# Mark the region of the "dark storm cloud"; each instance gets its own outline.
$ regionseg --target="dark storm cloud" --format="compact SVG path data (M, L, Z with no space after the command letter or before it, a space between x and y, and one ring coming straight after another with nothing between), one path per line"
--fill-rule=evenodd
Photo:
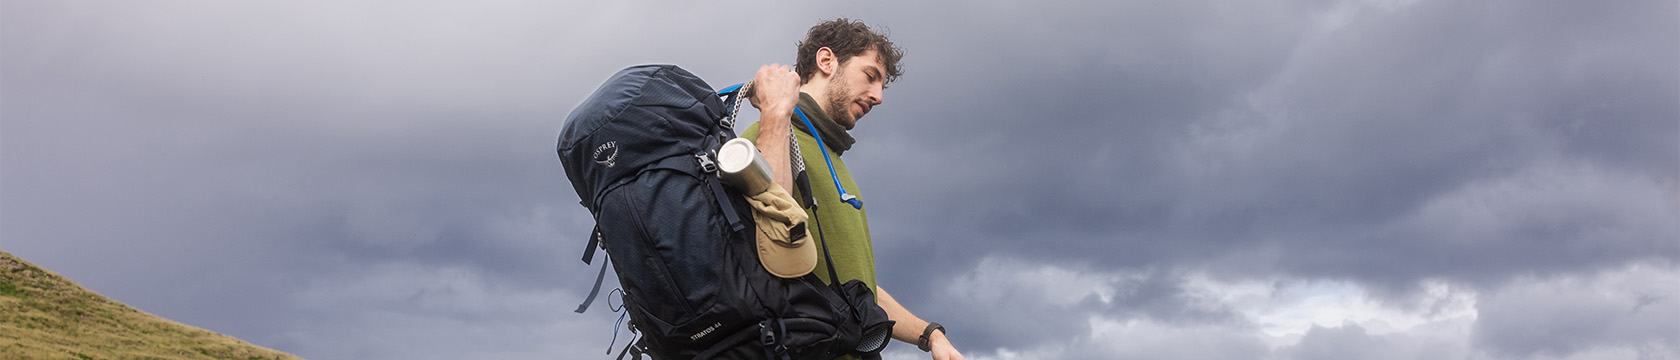
M482 19L452 24L480 8L430 9L442 13L373 16L378 22L321 15L356 11L357 5L195 4L116 4L94 7L73 3L7 4L5 82L6 248L25 256L45 249L43 263L64 264L62 272L90 287L154 313L264 343L285 332L346 324L344 318L320 318L292 329L273 326L300 317L284 295L311 282L354 274L363 263L422 261L439 266L468 264L501 277L522 279L531 291L550 289L563 271L553 259L566 237L580 237L586 224L553 222L567 215L548 203L570 190L555 185L562 176L544 148L552 147L550 118L572 104L551 104L553 81L566 79L553 67L498 68L503 60L522 62L544 41L500 36L517 29ZM519 13L491 12L489 18L516 19Z
M861 143L848 162L857 168L886 170L858 172L863 185L885 198L874 212L889 214L871 226L907 236L909 245L963 254L947 258L960 261L998 250L1025 250L1026 255L1086 254L1075 261L1101 262L1110 266L1138 266L1162 255L1153 238L1169 221L1166 196L1176 180L1167 175L1173 140L1182 137L1188 122L1256 85L1285 60L1311 16L1286 15L1293 11L1313 11L1305 4L1247 4L1219 12L1207 12L1208 2L1174 2L1157 4L1110 4L1069 14L1027 5L969 8L964 15L989 27L978 29L931 26L909 34L935 33L940 40L921 40L906 59L909 72L904 83L890 88L884 109L904 107L863 121L855 132ZM913 179L931 179L932 187L901 186ZM919 251L885 251L889 255L911 256ZM902 246L896 239L882 246ZM1177 41L1194 36L1198 42Z
M1445 278L1492 286L1526 273L1563 273L1680 256L1675 190L1680 170L1677 68L1680 52L1672 3L1645 2L1575 8L1584 4L1418 2L1387 7L1351 3L1247 4L1223 12L1208 4L1178 2L1051 15L1024 8L971 8L971 20L994 25L991 30L911 49L906 83L889 89L886 110L859 124L860 145L847 157L875 201L873 228L897 238L877 242L884 274L940 274L973 267L986 254L1006 253L1029 259L1119 269L1196 264L1247 276L1271 273L1358 279L1401 300L1422 280ZM919 300L940 277L888 277L881 281L903 297ZM994 323L981 338L1009 344L1019 329ZM963 310L933 308L931 318L957 317ZM1064 314L1046 314L1042 319L1075 318ZM924 178L933 186L906 186ZM1082 329L1076 322L1049 321Z
M1671 2L1622 3L1574 10L1524 2L1418 2L1391 6L1242 4L1229 18L1209 4L1181 4L1092 11L1121 16L1097 23L1079 15L1040 22L1033 11L1008 12L1008 18L1040 26L1012 28L1009 20L977 18L1010 29L945 46L972 50L1008 48L980 57L1002 59L977 66L947 54L911 75L969 90L920 90L908 82L889 93L938 104L868 119L860 125L860 145L886 144L878 153L859 145L854 166L874 191L888 192L881 226L911 234L915 249L949 250L966 255L1008 250L1034 257L1123 267L1261 256L1240 271L1299 272L1313 276L1356 277L1396 285L1441 276L1492 283L1515 273L1615 264L1644 257L1675 258L1674 186L1680 94ZM1488 200L1513 217L1458 224L1418 218L1456 196L1510 196ZM904 179L938 179L933 187L894 186ZM1477 193L1485 187L1511 186L1505 195ZM867 120L892 121L894 129L868 128ZM1518 207L1532 205L1563 207L1549 210Z
M590 223L551 153L561 118L612 71L636 63L675 62L720 86L743 81L759 63L791 63L793 44L815 20L847 15L887 29L906 50L906 75L853 133L860 141L846 158L869 205L881 284L923 317L947 323L970 357L1117 358L1227 358L1266 353L1266 345L1238 302L1215 301L1193 285L1193 273L1234 279L1350 280L1409 310L1423 280L1468 283L1481 290L1483 322L1439 324L1443 338L1384 332L1356 324L1320 325L1271 355L1281 358L1462 355L1561 356L1650 343L1649 354L1671 354L1679 340L1660 318L1673 314L1671 263L1680 256L1680 35L1674 2L1462 2L1378 1L1036 3L752 5L600 3L477 2L452 4L155 2L114 4L3 2L3 247L141 309L305 356L327 358L534 358L604 349L614 317L601 303L582 317L570 313L596 270L576 261ZM1626 284L1655 295L1573 296L1556 284ZM1659 270L1627 276L1591 274L1644 262ZM1576 339L1559 336L1575 326L1593 330ZM1576 310L1601 317L1547 317Z
M644 11L645 4L492 2L412 6L400 3L228 3L192 2L111 4L6 2L4 27L5 248L147 311L309 357L468 358L500 354L527 357L606 345L614 313L599 309L582 317L569 312L582 297L595 270L575 261L591 221L574 200L552 151L561 118L613 70L635 63L678 62L704 74L750 74L758 59L790 58L792 38L810 24L805 19L755 22L737 51L673 32L716 28L727 10L698 5L657 14ZM624 27L625 18L660 26Z

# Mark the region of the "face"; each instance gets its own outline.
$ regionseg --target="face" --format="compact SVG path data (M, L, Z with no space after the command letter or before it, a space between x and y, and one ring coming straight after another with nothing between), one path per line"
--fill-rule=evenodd
M885 81L884 70L876 50L870 50L845 61L830 79L826 96L829 102L825 108L831 118L849 130L854 127L859 119L871 111L873 107L882 103Z

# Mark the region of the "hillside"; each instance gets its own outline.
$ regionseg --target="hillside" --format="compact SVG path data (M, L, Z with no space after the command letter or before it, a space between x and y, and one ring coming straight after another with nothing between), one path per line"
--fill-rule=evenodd
M253 345L231 337L157 317L109 299L4 251L0 251L0 359L297 359L291 355Z

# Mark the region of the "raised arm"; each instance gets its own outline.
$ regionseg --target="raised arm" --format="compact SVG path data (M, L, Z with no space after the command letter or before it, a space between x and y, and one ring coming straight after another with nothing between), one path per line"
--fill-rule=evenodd
M760 67L754 79L748 95L752 105L760 110L759 131L757 137L753 142L774 170L773 182L790 192L794 190L790 154L791 126L790 121L799 100L799 88L800 78L790 66L773 64Z

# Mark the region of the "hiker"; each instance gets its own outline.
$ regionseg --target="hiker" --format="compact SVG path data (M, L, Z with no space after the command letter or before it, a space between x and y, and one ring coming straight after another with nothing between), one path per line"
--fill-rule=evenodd
M873 251L865 212L861 200L854 197L858 188L840 157L855 144L848 132L874 107L882 103L884 87L899 77L902 51L886 37L859 21L842 18L814 25L797 47L797 60L793 67L774 64L761 67L752 83L750 101L762 114L760 120L743 132L742 137L753 141L774 169L773 181L802 199L814 198L817 207L806 206L807 216L815 220L813 235L825 241L840 281L859 280L875 289L877 302L896 323L892 328L892 338L917 346L937 360L964 359L947 338L941 325L920 319L895 300L877 284ZM807 171L807 181L796 183L794 166L798 160ZM801 159L794 159L788 135L792 129ZM828 266L816 266L814 271L823 279L829 279ZM807 120L820 136L814 138L806 124ZM796 114L796 109L805 114L803 118Z

